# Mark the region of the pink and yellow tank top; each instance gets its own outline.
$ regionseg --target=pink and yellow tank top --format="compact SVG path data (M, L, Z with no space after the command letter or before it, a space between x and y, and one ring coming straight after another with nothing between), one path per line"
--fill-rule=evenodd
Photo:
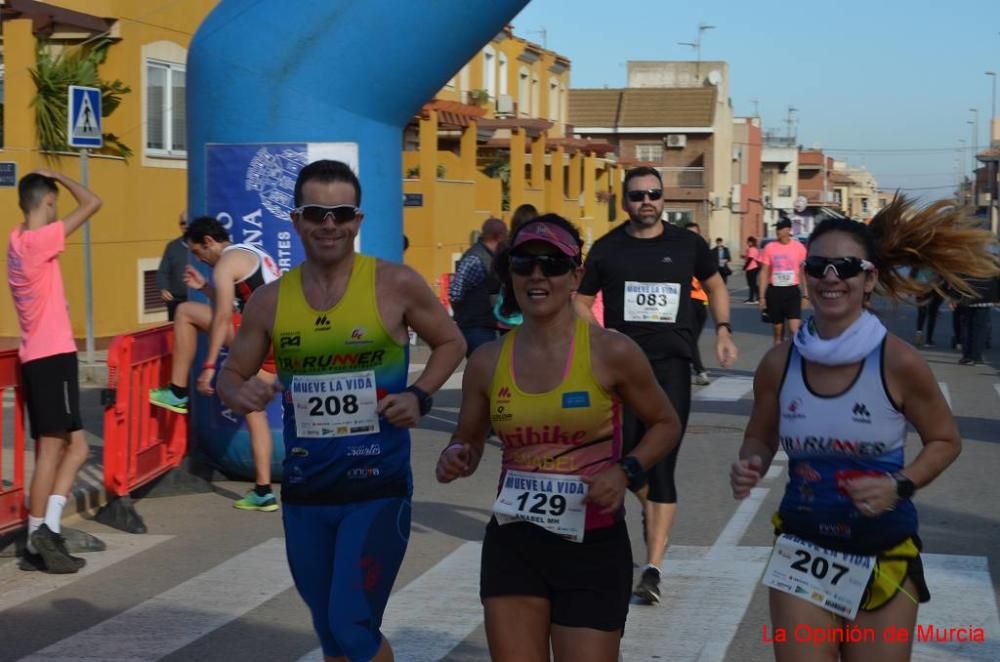
M590 326L586 321L577 320L572 344L562 381L555 389L541 393L528 393L518 388L514 367L514 354L520 327L506 334L490 391L490 410L493 429L503 442L501 485L508 470L557 474L594 475L609 467L622 456L622 406L619 399L605 390L594 377L590 356ZM586 530L610 526L623 517L624 513L601 514L598 508L588 504L586 515Z

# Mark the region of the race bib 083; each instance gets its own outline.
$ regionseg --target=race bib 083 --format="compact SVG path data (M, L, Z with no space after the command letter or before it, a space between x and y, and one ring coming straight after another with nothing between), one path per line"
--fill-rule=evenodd
M330 375L295 375L290 386L295 417L296 433L299 438L327 438L380 432L377 410L376 380L374 370Z
M678 283L646 283L630 281L626 281L624 288L624 320L628 322L649 322L676 323L680 299L681 287Z

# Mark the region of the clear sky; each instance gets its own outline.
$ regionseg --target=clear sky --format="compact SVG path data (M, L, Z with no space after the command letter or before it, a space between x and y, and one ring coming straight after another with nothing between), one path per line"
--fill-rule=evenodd
M606 0L534 0L512 21L516 35L541 43L544 28L547 47L571 59L571 87L625 87L627 60L695 60L694 50L677 42L695 42L700 22L717 27L702 34L702 60L726 60L730 68L730 91L735 114L752 115L756 98L764 129L784 130L788 106L797 107L799 144L823 147L833 157L870 168L883 188L908 188L921 197L949 196L958 179L959 162L963 173L971 172L972 108L979 108L979 148L985 147L991 104L991 79L983 73L990 69L1000 74L1000 0L847 0L806 3L782 0L658 0L610 2ZM967 143L960 153L960 139Z

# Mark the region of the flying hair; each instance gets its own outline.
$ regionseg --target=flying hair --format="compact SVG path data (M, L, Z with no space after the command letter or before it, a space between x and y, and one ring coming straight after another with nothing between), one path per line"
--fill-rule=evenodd
M969 280L993 278L1000 274L1000 264L994 251L998 241L990 231L980 227L976 219L953 200L940 200L921 207L904 195L898 193L889 205L877 213L868 225L847 219L828 219L819 224L810 237L810 243L827 232L838 231L852 234L865 248L869 258L878 268L878 289L881 294L897 300L903 300L910 296L923 297L933 289L946 296L948 289L970 296L975 296L975 290ZM938 277L929 282L919 282L913 275L918 270L932 271Z

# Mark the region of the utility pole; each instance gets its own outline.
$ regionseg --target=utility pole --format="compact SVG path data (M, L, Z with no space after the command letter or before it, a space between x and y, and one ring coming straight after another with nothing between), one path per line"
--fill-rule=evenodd
M754 106L754 110L753 117L757 118L761 117L759 115L759 99L755 98L750 100L752 102Z
M990 119L990 128L988 134L988 142L992 145L993 137L993 124L997 121L996 110L996 95L997 73L993 71L988 71L984 74L992 78L992 101Z
M716 26L700 23L698 27L698 34L694 42L678 42L678 45L688 46L694 48L696 52L696 77L700 85L701 81L700 70L702 36L704 32L711 29L715 29Z

